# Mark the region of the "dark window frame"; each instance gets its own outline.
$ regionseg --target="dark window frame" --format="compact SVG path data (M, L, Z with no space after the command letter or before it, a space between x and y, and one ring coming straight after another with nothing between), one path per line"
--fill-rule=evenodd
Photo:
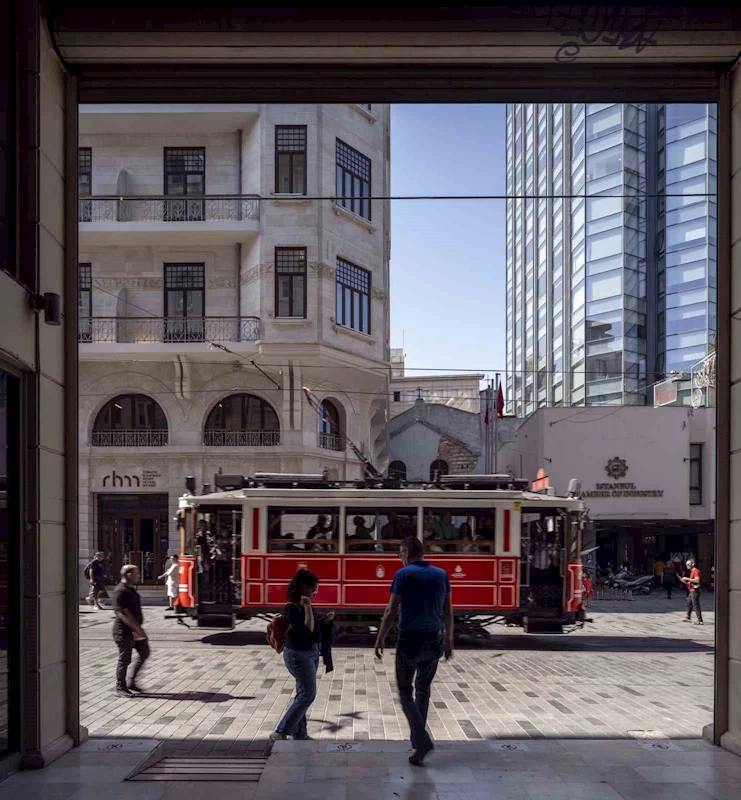
M116 396L106 402L96 415L93 427L93 432L113 432L126 430L145 431L169 431L166 415L160 404L154 399L145 394L139 393L130 393ZM113 422L113 409L117 404L121 405L123 400L130 404L131 427L116 427ZM151 404L151 425L139 425L137 420L135 402L146 401L147 404ZM122 413L126 409L121 408ZM161 415L160 420L156 418ZM107 415L108 419L103 419ZM159 421L160 425L155 424Z
M204 426L204 432L213 431L235 431L260 432L264 431L275 432L280 432L280 420L278 413L269 401L248 392L236 392L217 401L209 411ZM226 400L231 401L236 397L241 399L240 408L240 427L236 429L225 427L227 411L222 407ZM249 427L248 418L247 404L250 399L258 401L260 409L260 426L256 429ZM275 422L275 427L266 427L267 410L273 415ZM217 427L215 423L218 414L223 414L223 427Z
M372 271L363 268L339 256L337 260L336 289L336 318L337 324L345 328L367 335L371 335L372 302ZM363 291L357 284L367 278L367 290ZM365 296L366 300L367 320L363 319L363 312L364 306L362 300ZM354 276L354 280L347 280L352 270L356 270L361 274ZM350 292L350 309L346 308L348 296ZM353 299L356 295L361 299L357 305ZM360 319L356 322L356 304Z
M307 195L307 167L308 133L306 125L276 125L274 134L275 138L275 194L286 194ZM281 149L281 132L300 131L303 135L303 149ZM294 173L294 155L303 155L303 185L298 189L293 185ZM288 177L289 181L289 192L281 191L280 178L280 163L282 155L289 157Z
M165 326L164 337L165 341L203 341L205 336L204 321L206 314L206 296L205 263L201 262L188 263L184 262L167 262L163 265L164 287L164 320ZM192 285L175 285L173 270L184 268L201 268L200 286L194 281ZM189 292L200 292L202 313L195 317L189 317L187 312ZM171 316L170 309L170 291L175 292L182 292L182 299L184 312L183 316Z
M370 222L372 218L371 202L372 168L372 160L337 137L336 142L336 192L335 203ZM350 190L349 195L347 191L348 178ZM359 184L360 193L356 193Z
M81 342L92 342L92 262L83 262L78 264L78 340ZM87 314L83 314L83 300L86 296L86 304Z
M92 196L92 147L78 147L78 197L83 198Z
M407 481L407 466L402 460L396 459L389 464L387 472L389 480L398 480Z
M443 459L437 458L430 465L430 481L433 482L438 478L449 474L449 464Z
M164 206L164 221L205 221L205 205L202 198L206 196L206 147L163 147L163 194L172 200L166 200ZM170 192L168 178L177 175L181 175L183 191L179 193ZM202 191L189 191L188 175L200 175L202 179ZM198 169L188 168L188 159L194 155L201 157L201 165ZM181 166L173 162L177 153L181 154Z
M691 443L690 447L689 466L690 464L689 487L690 498L689 501L691 506L703 505L703 471L702 467L703 455L703 443ZM693 484L693 466L697 471L697 482Z
M307 315L307 248L302 246L275 246L275 317L279 319L305 319ZM288 277L289 293L289 313L285 315L280 313L280 289L281 277ZM295 307L296 278L303 278L303 296L300 301L302 307L297 311ZM300 271L295 269L300 264L288 262L281 264L281 257L290 258L299 253L303 254L303 264Z

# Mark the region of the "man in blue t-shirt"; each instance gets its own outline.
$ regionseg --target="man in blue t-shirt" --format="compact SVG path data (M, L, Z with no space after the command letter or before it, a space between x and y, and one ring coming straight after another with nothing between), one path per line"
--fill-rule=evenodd
M432 680L435 676L440 656L444 653L446 661L452 656L454 621L449 578L446 572L424 560L423 544L417 538L407 538L401 543L400 554L404 567L397 572L391 587L391 599L384 613L375 645L375 654L378 659L382 658L385 640L401 608L401 614L396 654L396 677L402 706L410 727L413 753L409 760L412 765L420 765L426 755L434 746L426 728Z

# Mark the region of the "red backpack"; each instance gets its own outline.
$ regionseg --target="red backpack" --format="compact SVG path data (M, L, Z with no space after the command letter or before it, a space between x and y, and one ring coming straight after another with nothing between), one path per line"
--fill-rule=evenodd
M279 654L283 652L286 638L292 627L285 613L275 615L269 623L266 630L267 643ZM293 603L287 605L293 605L298 608L297 604Z

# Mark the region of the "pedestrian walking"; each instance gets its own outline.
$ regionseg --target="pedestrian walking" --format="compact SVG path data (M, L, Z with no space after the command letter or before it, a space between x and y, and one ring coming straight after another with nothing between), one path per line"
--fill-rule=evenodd
M703 620L700 602L701 586L701 571L697 568L694 560L690 559L685 563L689 572L689 577L682 577L681 581L686 584L688 590L687 603L687 615L685 621L690 623L693 610L696 617L696 624L703 625Z
M85 577L88 578L90 585L89 594L87 600L88 604L93 606L99 610L104 610L100 602L100 598L107 596L105 588L105 578L106 570L104 561L105 557L103 552L99 551L85 569Z
M165 570L163 574L158 577L158 580L165 579L166 583L166 589L168 604L167 611L172 611L179 601L179 557L173 554L170 558L170 564Z
M676 571L672 562L668 560L667 561L664 566L662 574L662 585L667 594L667 599L671 599L673 589L674 589L677 583L677 576Z
M660 587L663 579L663 575L665 566L665 563L661 557L657 556L653 566L654 570L654 581L656 588Z
M440 657L444 654L446 661L452 656L454 623L450 582L446 572L424 560L423 544L417 539L409 537L402 542L399 554L404 566L396 573L391 588L391 597L382 619L375 645L375 658L382 659L386 638L401 608L396 655L396 678L402 707L410 727L410 739L414 751L408 762L415 766L421 765L425 757L435 747L426 729L432 682L436 673Z
M287 588L287 603L282 614L288 624L283 652L284 664L296 682L296 694L289 708L270 737L272 741L285 740L290 734L296 740L309 740L306 715L316 696L316 677L320 654L320 645L322 638L321 626L315 615L311 601L318 589L319 579L307 569L301 569L295 575ZM330 612L321 621L329 623L334 619L334 612Z
M120 696L130 697L143 691L137 686L136 678L150 654L147 637L142 627L143 619L140 596L136 588L140 579L140 572L137 566L128 564L122 567L120 572L121 580L112 593L112 603L116 616L113 627L113 637L119 652L116 673L116 693ZM132 660L133 650L138 654L127 683L127 671Z

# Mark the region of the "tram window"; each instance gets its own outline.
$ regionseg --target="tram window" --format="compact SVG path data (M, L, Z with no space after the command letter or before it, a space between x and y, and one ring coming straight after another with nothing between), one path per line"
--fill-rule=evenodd
M346 553L398 552L401 543L406 537L417 537L417 509L388 509L356 508L346 510L345 533Z
M426 552L431 554L438 553L486 553L490 554L494 552L495 526L495 509L473 509L457 508L453 509L435 508L426 508L423 523L423 533Z
M310 552L338 552L338 527L339 511L335 508L286 508L268 507L268 552L284 552L289 551Z

